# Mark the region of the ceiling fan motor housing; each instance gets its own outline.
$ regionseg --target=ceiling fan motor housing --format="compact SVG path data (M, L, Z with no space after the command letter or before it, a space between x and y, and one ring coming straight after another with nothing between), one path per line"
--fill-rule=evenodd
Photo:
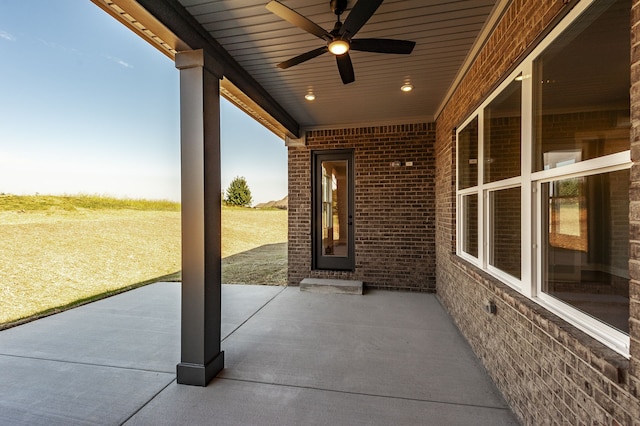
M330 33L312 21L284 5L277 0L272 0L265 6L268 10L310 34L322 39L326 45L296 56L277 65L280 69L286 69L317 57L325 53L330 52L335 55L337 65L343 84L348 84L355 81L354 71L349 52L351 50L378 53L411 54L416 42L403 40L385 39L357 39L353 38L361 28L373 15L384 0L360 0L355 2L343 24L339 16L347 9L348 0L330 0L330 8L337 17L337 21Z
M347 0L330 0L330 7L333 13L334 13L339 16L343 13L347 6Z

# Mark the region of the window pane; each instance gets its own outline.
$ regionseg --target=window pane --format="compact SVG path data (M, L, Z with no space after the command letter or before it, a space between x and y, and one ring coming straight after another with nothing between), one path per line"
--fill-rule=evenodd
M485 108L484 113L484 182L487 183L518 176L520 175L521 149L521 78L514 81Z
M348 244L348 187L347 183L348 169L348 163L345 159L344 161L323 161L321 165L322 169L322 256L332 256L345 257L349 254L347 250Z
M615 172L583 177L560 180L542 185L543 205L543 224L544 252L543 291L604 322L628 334L629 302L628 248L629 220L628 194L629 188L629 170Z
M630 99L630 37L628 33L631 7L628 0L604 0L596 3L567 30L565 34L549 46L535 62L534 92L536 96L536 132L534 152L534 167L536 171L549 169L628 150L630 137L629 111Z
M521 279L521 189L518 187L504 190L494 191L490 193L490 215L492 222L492 231L490 249L491 252L489 261L491 265L519 279Z
M478 194L463 196L463 225L464 229L462 245L463 251L475 257L478 257Z
M478 120L477 116L473 121L466 126L458 135L458 147L459 151L458 156L459 178L458 188L461 189L472 187L478 185Z

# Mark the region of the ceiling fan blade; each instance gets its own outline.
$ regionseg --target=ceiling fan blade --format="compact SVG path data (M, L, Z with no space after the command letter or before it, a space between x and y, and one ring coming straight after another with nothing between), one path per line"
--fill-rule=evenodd
M328 46L323 46L321 47L297 56L281 63L276 66L282 69L286 69L293 66L314 58L324 53L328 52Z
M342 55L336 56L336 60L339 71L343 84L348 84L355 81L354 71L352 63L348 52Z
M340 30L340 36L346 36L346 38L351 39L372 16L384 0L359 0L351 10Z
M266 9L283 19L296 26L314 35L329 42L332 38L327 31L305 17L299 14L276 0L272 0L266 5Z
M361 51L381 53L406 54L410 54L412 51L416 43L412 41L388 39L355 39L350 41L350 47L352 50Z

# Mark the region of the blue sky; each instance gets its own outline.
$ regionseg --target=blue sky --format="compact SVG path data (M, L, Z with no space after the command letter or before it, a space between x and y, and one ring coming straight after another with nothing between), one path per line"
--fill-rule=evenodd
M178 73L171 60L108 15L88 0L0 0L0 189L0 193L23 194L101 194L124 197L180 200L179 97ZM222 190L237 176L246 177L255 202L280 199L287 194L287 157L283 141L223 99L221 113Z

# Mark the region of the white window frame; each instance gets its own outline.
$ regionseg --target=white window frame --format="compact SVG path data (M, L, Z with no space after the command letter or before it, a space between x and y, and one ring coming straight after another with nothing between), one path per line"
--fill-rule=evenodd
M467 118L458 128L456 132L456 141L459 142L459 135L474 119L478 118L478 178L476 186L457 190L456 216L457 220L457 245L456 249L457 255L478 267L488 271L516 290L523 292L522 280L515 277L489 264L488 238L490 230L489 205L488 200L489 192L521 186L521 192L526 188L523 184L522 175L494 182L484 183L484 110L496 97L502 93L514 79L520 75L524 76L523 69L519 67L506 79L496 89L480 106L473 115ZM465 195L478 194L478 257L476 258L463 250L464 232L464 212L462 200ZM521 126L521 159L525 157L524 153L525 129ZM525 239L523 233L524 229L521 229L521 252L524 259L524 247L522 243ZM460 182L460 169L458 165L456 182ZM522 95L521 116L523 112L525 100ZM521 267L521 277L525 277L525 271ZM521 193L522 200L529 196ZM457 144L456 153L460 152L460 148Z
M629 336L544 292L542 279L543 273L543 267L542 262L537 262L535 294L534 300L549 310L562 317L573 325L581 329L614 349L621 354L628 356L629 352ZM543 184L565 179L577 178L630 169L631 164L629 151L619 153L584 161L584 163L590 163L594 167L587 170L583 167L578 167L581 163L561 167L567 171L560 176L556 173L546 173L558 170L553 169L535 174L540 177L535 183L536 190L535 203L538 207L543 204L541 188ZM543 236L542 221L543 214L541 209L537 209L536 220L536 229L540 230L536 236L536 259L542 259ZM607 157L626 157L629 162L621 162L612 166L606 165L612 162L612 158Z
M534 129L533 89L533 62L585 11L594 4L596 0L584 0L579 2L549 34L467 119L458 127L455 138L458 142L460 132L477 117L478 121L478 180L476 186L463 189L456 188L456 255L493 276L627 358L629 354L630 339L628 335L543 292L542 287L542 238L541 185L556 180L625 170L631 167L630 150L579 162L571 165L534 172L532 168L532 149ZM521 134L521 176L484 184L484 110L518 75L522 77ZM489 192L512 188L520 186L521 190L521 280L489 264L490 217ZM478 258L463 251L464 231L464 221L463 196L478 194ZM460 166L457 162L456 182L460 182ZM461 152L457 144L456 153Z

